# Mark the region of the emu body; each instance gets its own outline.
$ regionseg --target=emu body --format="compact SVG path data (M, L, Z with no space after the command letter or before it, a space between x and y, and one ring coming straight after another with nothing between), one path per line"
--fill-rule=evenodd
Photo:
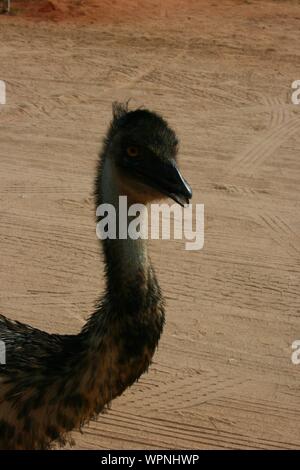
M160 288L147 252L146 241L129 239L123 240L103 240L106 282L106 288L93 313L79 334L75 335L50 334L0 316L0 338L6 345L6 364L0 366L0 449L47 449L56 444L64 445L69 440L70 431L79 428L103 410L110 402L138 379L149 367L164 325L164 303ZM114 117L109 129L100 155L95 186L96 206L104 202L114 204L116 208L119 195L127 195L131 202L142 202L147 203L163 194L179 201L186 200L191 196L191 190L181 176L176 166L177 141L174 133L160 116L145 110L130 111L123 105L114 106ZM157 166L161 166L160 179L156 176Z

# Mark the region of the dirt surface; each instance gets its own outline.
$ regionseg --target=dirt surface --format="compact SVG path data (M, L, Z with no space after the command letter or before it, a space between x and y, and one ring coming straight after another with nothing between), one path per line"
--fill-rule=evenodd
M84 429L84 434L74 433L77 449L274 448L296 448L300 446L300 367L291 363L292 341L300 339L299 260L300 106L291 104L291 83L300 77L299 37L300 15L299 1L171 1L165 2L13 1L13 16L0 16L0 78L7 82L7 104L0 107L0 159L1 167L0 206L0 310L3 314L51 332L79 332L103 287L103 267L95 234L92 188L98 150L111 114L111 101L132 98L132 106L143 104L164 114L177 130L181 140L181 167L194 192L194 202L205 203L205 248L198 252L187 252L182 241L151 242L151 253L167 302L167 325L150 372L113 404L112 409Z

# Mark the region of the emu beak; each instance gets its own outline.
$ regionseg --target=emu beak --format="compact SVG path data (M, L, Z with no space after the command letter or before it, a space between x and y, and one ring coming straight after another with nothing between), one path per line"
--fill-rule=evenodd
M190 186L181 174L174 160L169 161L165 161L158 159L153 159L150 166L149 161L144 160L142 164L137 164L133 170L137 174L142 177L144 182L151 187L157 190L163 194L169 197L182 206L188 204L192 196L192 190Z
M182 206L189 203L189 201L192 197L192 190L190 186L181 174L175 162L169 162L164 166L156 171L158 171L158 180L159 184L158 188L161 192L165 194Z

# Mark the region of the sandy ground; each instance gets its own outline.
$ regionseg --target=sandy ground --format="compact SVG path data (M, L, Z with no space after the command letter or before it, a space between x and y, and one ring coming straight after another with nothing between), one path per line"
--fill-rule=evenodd
M205 248L198 252L187 252L182 241L152 241L151 252L167 301L167 325L150 372L113 404L112 409L84 429L84 434L74 433L77 449L276 448L296 448L300 446L300 367L291 363L292 341L300 339L299 260L300 106L291 104L291 83L300 77L299 37L300 19L299 1L211 1L119 2L80 1L24 2L13 0L14 16L0 18L0 79L7 81L7 105L0 107L0 161L1 165L0 210L0 310L6 315L51 332L78 332L84 323L103 287L102 263L95 234L92 188L98 150L109 119L112 100L132 98L133 105L144 105L163 113L177 130L181 140L181 167L194 191L194 202L204 203L206 213Z

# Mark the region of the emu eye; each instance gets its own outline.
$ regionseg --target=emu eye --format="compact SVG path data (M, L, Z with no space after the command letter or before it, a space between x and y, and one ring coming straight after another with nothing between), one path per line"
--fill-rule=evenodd
M133 146L129 146L126 150L126 151L128 155L128 156L133 157L137 157L139 152L137 147Z

